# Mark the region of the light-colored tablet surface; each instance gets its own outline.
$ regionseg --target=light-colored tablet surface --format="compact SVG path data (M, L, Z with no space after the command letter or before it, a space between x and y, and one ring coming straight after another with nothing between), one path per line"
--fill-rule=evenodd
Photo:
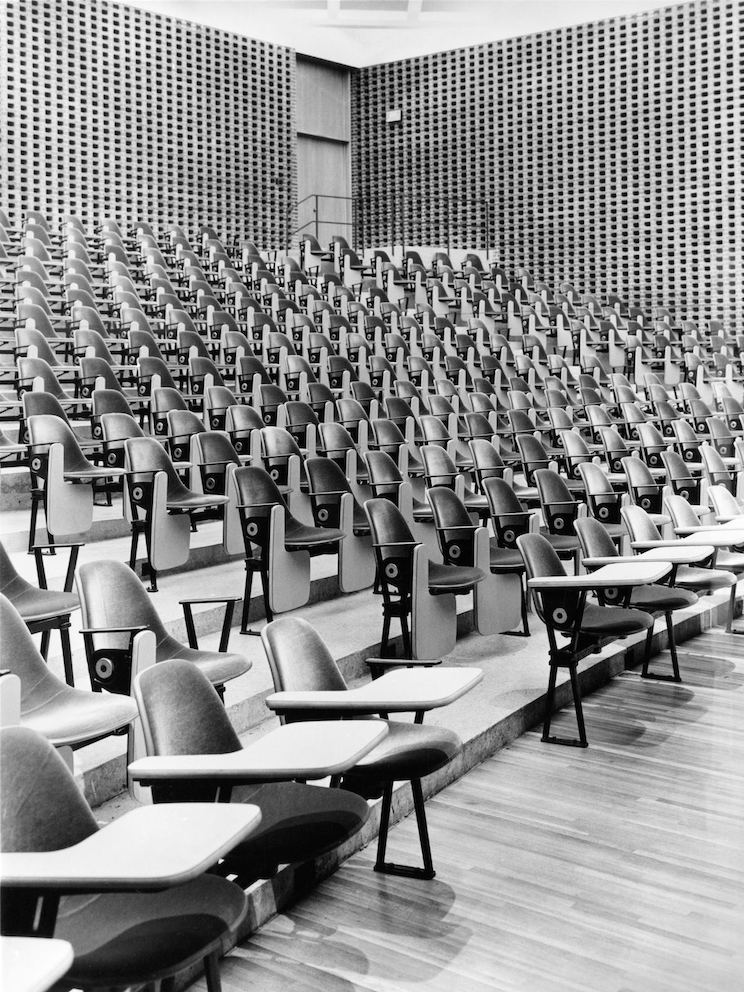
M73 948L67 941L57 939L2 936L0 940L0 987L6 992L45 992L67 972L73 961Z
M180 803L140 807L122 816L76 845L58 851L17 853L4 853L0 862L0 876L4 884L12 887L29 886L66 892L121 891L141 889L157 890L186 882L202 874L258 826L261 815L257 807L246 804L213 804Z
M267 704L271 709L332 710L340 712L359 713L424 711L447 705L466 693L483 678L482 669L445 667L425 670L394 670L358 688L337 692L279 692L268 697Z
M135 780L147 782L162 779L204 779L228 782L259 782L301 779L313 780L340 773L352 767L387 735L387 724L381 720L364 720L346 721L334 720L289 724L276 729L242 750L226 754L155 756L140 759L129 765L129 771Z

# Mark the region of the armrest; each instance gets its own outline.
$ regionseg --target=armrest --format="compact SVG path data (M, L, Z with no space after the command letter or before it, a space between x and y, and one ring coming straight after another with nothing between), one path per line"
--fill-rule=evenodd
M179 601L179 605L203 603L235 603L241 600L241 596L213 596L211 597L192 597L180 600Z
M139 759L128 767L133 778L146 784L176 780L221 782L232 784L273 781L314 780L341 773L352 767L375 747L388 733L387 722L379 720L330 720L293 723L281 726L242 750L225 754L154 756Z
M375 667L398 668L426 668L442 665L442 659L408 659L386 658L377 657L366 659L365 663L371 668Z
M55 891L59 893L141 890L156 890L187 882L198 876L213 865L258 826L261 815L258 807L242 804L188 804L145 805L125 814L78 844L61 850L42 852L3 853L0 881L6 887Z
M421 542L413 541L389 542L385 541L378 544L373 544L373 547L380 548L392 548L399 547L403 548L408 547L418 547Z
M32 551L36 552L38 550L42 552L46 550L52 551L57 549L68 548L70 549L83 547L86 542L56 542L53 544L34 544L32 547Z
M636 558L605 565L590 575L566 576L545 576L528 580L528 587L539 590L566 589L587 590L611 587L632 587L656 582L670 571L671 566L668 561L654 562Z
M632 556L611 556L603 557L599 557L590 557L581 559L583 564L587 569L596 569L608 565L612 565L618 563L636 562L639 558Z
M149 629L147 626L135 626L108 627L90 628L80 628L80 634L90 634L88 635L103 633L137 633L141 631Z
M679 546L680 542L679 540L666 540L660 539L657 540L631 541L631 547L634 549L641 550L659 548L667 548Z
M349 490L342 490L336 491L334 490L328 491L325 490L321 492L312 492L308 494L316 497L337 496L341 496Z
M357 688L338 691L285 691L271 694L266 701L269 708L279 713L294 711L316 711L349 714L425 711L447 705L467 692L483 678L482 669L444 667L423 672L412 669L397 669Z

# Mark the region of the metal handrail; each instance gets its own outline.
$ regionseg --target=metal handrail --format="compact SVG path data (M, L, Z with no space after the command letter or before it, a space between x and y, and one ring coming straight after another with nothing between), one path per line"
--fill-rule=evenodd
M352 228L352 241L355 241L354 232L357 225L357 197L333 194L311 193L301 199L288 209L288 217L297 210L302 204L314 200L313 218L291 231L288 236L288 242L297 234L309 227L314 226L315 236L318 240L320 224L334 224ZM339 200L352 203L352 220L348 221L321 217L318 204L321 199Z

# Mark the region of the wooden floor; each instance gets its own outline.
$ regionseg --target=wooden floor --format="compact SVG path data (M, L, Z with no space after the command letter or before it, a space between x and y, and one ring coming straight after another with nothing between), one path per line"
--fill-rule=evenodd
M585 700L590 747L587 751L543 745L536 731L526 735L427 803L437 877L432 883L382 877L371 872L372 851L362 851L288 914L277 917L221 963L224 992L399 990L470 992L485 990L622 992L724 992L744 989L744 639L713 631L679 648L684 686L645 681L628 673ZM417 857L415 825L410 818L393 830L390 855L400 861ZM572 713L562 714L554 726L571 732Z

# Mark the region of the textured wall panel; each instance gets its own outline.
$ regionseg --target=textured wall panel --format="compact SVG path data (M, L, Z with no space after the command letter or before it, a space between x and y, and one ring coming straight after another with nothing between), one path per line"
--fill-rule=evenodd
M109 214L126 223L146 218L159 228L176 221L191 231L201 223L210 223L222 236L245 235L266 246L285 244L289 207L295 198L294 120L295 60L292 50L102 0L10 0L0 12L4 71L0 86L0 105L7 109L0 135L0 201L17 224L27 208L39 208L55 225L63 213L79 213L86 226Z
M616 290L646 307L663 303L693 317L720 316L741 329L744 286L744 237L742 215L742 25L744 5L730 0L702 0L686 5L362 69L354 76L352 96L354 193L359 197L365 245L396 243L492 247L505 264L524 265L553 284L566 280L583 289ZM401 123L386 123L387 110L401 109Z

